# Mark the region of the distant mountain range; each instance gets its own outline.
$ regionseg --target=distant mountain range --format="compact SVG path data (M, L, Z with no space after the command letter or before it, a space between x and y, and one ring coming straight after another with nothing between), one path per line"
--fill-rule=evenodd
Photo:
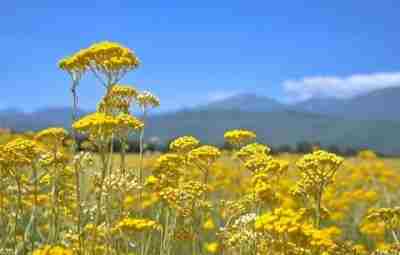
M198 107L195 107L195 109L208 110L235 110L255 112L263 112L280 111L289 107L273 99L264 96L260 96L255 94L240 94L220 100L212 102L206 105Z
M252 130L256 132L258 141L274 146L286 144L293 146L300 141L319 142L324 146L337 145L343 149L348 147L357 148L369 148L387 154L400 154L400 137L398 133L400 129L400 122L383 120L379 121L341 119L340 118L328 117L312 113L306 113L286 110L282 111L264 112L248 112L237 110L193 110L164 114L151 117L146 132L148 137L154 136L158 137L163 141L167 141L172 138L187 134L193 134L205 143L218 144L223 144L223 135L226 130L234 128L244 128Z
M378 90L365 94L360 95L349 99L312 99L299 103L294 107L298 110L311 112L320 114L353 119L376 120L393 120L400 121L400 87L395 88L389 88Z
M349 99L312 99L294 104L284 104L266 97L250 94L238 95L204 105L176 112L161 113L150 116L149 125L146 132L148 137L155 136L165 142L177 136L191 134L196 136L206 143L222 144L224 131L234 128L246 128L256 131L259 141L275 146L286 144L293 145L300 141L319 142L323 145L337 145L341 147L370 148L388 154L400 154L400 88L387 88L362 95ZM0 128L10 128L16 131L38 130L50 126L59 126L70 127L71 116L72 112L70 108L47 108L31 113L25 113L15 109L8 109L0 111ZM79 110L79 115L83 115L87 112Z
M196 109L221 110L237 110L255 112L267 112L288 110L293 111L314 113L329 116L354 120L393 120L400 121L400 87L395 87L378 90L347 99L325 98L314 98L294 104L284 104L267 97L250 94L246 94L238 95L214 102L212 102L204 106L196 107Z
M13 108L8 109L0 110L0 128L9 128L14 131L19 132L30 131L36 131L48 127L52 126L71 127L72 109L68 107L52 107L50 108L45 108L31 113L27 113ZM78 110L78 116L82 116L88 113L82 110Z

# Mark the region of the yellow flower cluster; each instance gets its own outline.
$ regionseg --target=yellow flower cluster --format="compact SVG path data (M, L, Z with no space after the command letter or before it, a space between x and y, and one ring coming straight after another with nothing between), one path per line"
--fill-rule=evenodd
M308 192L316 189L320 191L326 187L332 180L336 172L342 163L344 159L334 154L320 150L303 156L296 164L302 175L302 178L300 182L301 186Z
M160 185L175 185L183 173L183 166L184 158L180 155L172 153L168 153L161 156L157 159L153 173L159 182Z
M370 222L375 222L380 223L378 222L383 222L388 229L400 229L400 207L394 207L392 208L378 208L370 209L367 215L366 219Z
M60 246L53 246L47 245L43 247L34 251L32 255L73 255L75 254L72 250L64 248Z
M204 145L190 151L189 154L189 159L196 163L201 165L205 165L209 166L210 165L214 162L220 157L221 153L219 149L213 146L208 145Z
M120 114L116 116L117 128L123 132L124 131L135 130L139 130L143 128L144 127L144 123L135 117L129 114L124 113L120 113Z
M190 181L180 185L176 188L168 187L164 188L160 193L160 197L167 203L169 207L175 209L180 216L187 217L192 216L197 210L206 208L208 206L203 199L203 195L207 192L207 188L204 184L194 181Z
M147 91L144 91L137 96L138 103L141 107L145 108L152 107L152 108L157 107L160 105L160 101L159 100L156 96L151 93Z
M115 228L121 231L126 232L132 233L133 232L139 232L155 230L158 228L158 223L155 221L147 219L128 218L124 218L116 224Z
M33 140L22 138L17 138L4 145L1 151L3 155L2 156L3 160L1 162L7 165L22 166L27 165L31 165L38 157L42 151L42 150L39 144Z
M96 43L85 49L83 49L71 56L64 59L59 62L59 67L64 70L70 72L76 71L77 72L84 72L89 69L94 69L98 71L110 73L117 72L123 70L130 70L136 68L141 63L134 53L129 49L116 42L103 41L103 42Z
M255 230L262 233L267 237L264 241L268 243L269 248L278 252L280 250L285 249L289 250L287 254L299 254L296 252L302 252L305 254L320 254L323 252L332 252L339 247L332 238L341 234L337 228L331 228L320 230L316 229L310 224L306 220L304 216L304 209L297 212L290 209L282 209L280 208L262 215L255 220ZM267 238L273 236L273 241Z
M375 152L371 150L363 150L359 152L357 156L361 159L367 160L376 159L377 159L377 156Z
M118 84L114 84L109 93L109 96L112 97L124 98L128 99L132 99L137 97L139 93L134 87L128 85Z
M122 113L116 116L116 117L99 112L95 112L84 117L80 119L73 123L73 128L79 132L83 134L87 134L92 137L101 136L109 136L114 133L118 131L125 131L142 129L144 125L140 120L129 114Z
M236 157L243 161L245 161L255 156L260 155L267 155L270 153L271 149L267 146L262 144L256 143L252 143L243 147L236 153Z
M117 120L113 117L103 113L95 112L84 117L80 119L73 123L73 128L79 132L84 134L88 134L94 136L100 136L104 135L108 136L112 134L114 130L117 125Z
M105 95L98 105L97 109L99 112L110 113L115 114L113 113L118 113L122 112L124 113L128 113L132 102L138 95L138 91L134 88L130 86L126 85L117 84L113 85L106 97Z
M216 254L218 252L219 248L219 244L215 242L211 243L209 243L205 245L205 250L210 253L212 254Z
M169 148L170 150L175 152L178 153L186 153L196 148L200 143L195 137L191 136L184 136L176 139L170 143Z
M256 138L256 134L253 132L248 130L240 129L234 129L236 130L232 130L225 132L224 137L225 140L230 144L236 146L241 146L247 143Z
M53 128L48 128L43 130L39 132L35 135L35 139L42 142L52 144L59 144L61 143L67 138L68 134L68 132L63 128L59 128L55 127Z

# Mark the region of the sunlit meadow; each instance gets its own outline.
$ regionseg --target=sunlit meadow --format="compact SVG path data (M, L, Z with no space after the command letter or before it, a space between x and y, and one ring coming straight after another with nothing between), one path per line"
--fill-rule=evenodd
M400 161L393 159L379 159L373 151L361 151L355 158L346 158L315 148L312 153L304 155L285 154L272 155L269 146L257 143L257 135L253 131L231 128L223 136L232 149L226 150L205 144L189 134L172 140L166 153L145 153L147 115L150 110L160 105L159 99L149 91L139 91L129 84L120 83L126 74L140 67L140 61L133 51L115 42L99 42L59 61L59 66L71 79L71 88L65 88L65 93L70 92L74 109L79 109L78 89L82 76L93 75L98 83L91 86L102 86L105 92L94 113L78 118L76 113L71 116L73 123L70 131L57 127L51 127L36 133L2 135L0 144L0 254L67 255L166 255L189 254L262 255L267 254L298 255L400 254L400 209L399 204ZM140 154L127 154L128 138L139 137ZM78 147L77 136L87 138L86 142ZM141 114L134 117L131 109L140 110ZM121 145L118 153L114 149L115 144Z

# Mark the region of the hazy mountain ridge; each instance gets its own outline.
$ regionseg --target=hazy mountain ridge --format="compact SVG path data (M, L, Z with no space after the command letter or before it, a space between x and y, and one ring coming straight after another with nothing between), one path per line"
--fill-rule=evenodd
M58 126L69 128L71 127L72 113L72 108L68 107L50 107L48 108L44 108L30 113L26 112L13 108L8 109L0 110L0 127L5 128L9 128L15 132L36 131L47 127ZM89 112L79 109L78 108L77 115L82 116Z
M237 110L259 112L265 112L278 111L283 110L288 108L288 106L273 99L263 96L247 93L249 94L241 94L219 100L214 101L205 105L199 107L195 107L195 109L210 110Z
M340 118L363 120L391 120L400 121L400 113L398 113L400 106L400 87L394 87L376 90L347 99L327 98L315 98L292 104L288 104L282 103L268 97L251 94L245 94L237 95L210 103L193 109L198 110L237 110L255 112L267 112L289 110L300 112L307 112Z
M342 148L348 147L361 148L370 148L388 154L400 154L400 136L396 135L400 127L400 122L390 121L374 121L350 120L323 116L316 114L291 111L269 112L247 112L235 110L213 110L213 111L201 110L197 111L188 111L172 113L151 117L148 128L145 130L148 136L156 136L165 142L175 137L190 134L197 136L205 143L218 144L223 144L223 135L226 130L234 128L244 128L252 130L257 133L258 141L274 146L286 144L293 145L301 141L318 142L325 146L332 145L337 145Z
M165 142L177 136L191 134L197 136L205 143L223 144L223 134L226 130L236 128L245 128L257 131L258 141L275 146L286 144L293 145L301 141L318 142L324 145L337 145L341 147L370 148L387 154L400 154L400 137L398 133L400 129L400 115L398 111L400 104L400 87L376 91L350 99L343 100L335 99L313 99L293 105L285 105L267 97L249 94L239 95L214 102L202 106L175 112L160 113L150 116L149 125L146 131L148 137L155 136ZM27 113L14 109L0 110L0 128L9 128L18 132L31 130L36 131L51 126L62 126L70 129L72 112L70 107L60 107L56 108L46 108L31 113ZM79 115L85 115L89 111L78 110Z
M325 99L311 99L294 105L294 107L300 111L306 111L326 115L330 115L350 119L375 120L393 120L400 121L400 115L399 111L400 107L400 87L394 87L392 88L388 88L377 90L364 94L348 99L333 99L329 98Z

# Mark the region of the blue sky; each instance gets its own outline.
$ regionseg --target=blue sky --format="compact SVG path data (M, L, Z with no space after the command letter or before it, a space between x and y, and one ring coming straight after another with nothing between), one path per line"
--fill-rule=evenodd
M152 91L160 97L163 111L199 104L238 93L256 93L274 98L281 101L294 101L322 95L326 96L347 97L375 88L400 85L400 32L399 28L400 0L366 1L353 0L321 1L234 1L215 1L211 0L195 1L48 1L32 1L15 0L3 2L0 11L0 84L1 97L0 108L15 107L29 111L48 106L66 106L70 104L69 77L57 68L57 60L93 43L104 40L117 41L134 50L144 65L124 78L123 83L133 84L138 88ZM85 78L79 89L81 108L93 109L104 91L92 78Z

